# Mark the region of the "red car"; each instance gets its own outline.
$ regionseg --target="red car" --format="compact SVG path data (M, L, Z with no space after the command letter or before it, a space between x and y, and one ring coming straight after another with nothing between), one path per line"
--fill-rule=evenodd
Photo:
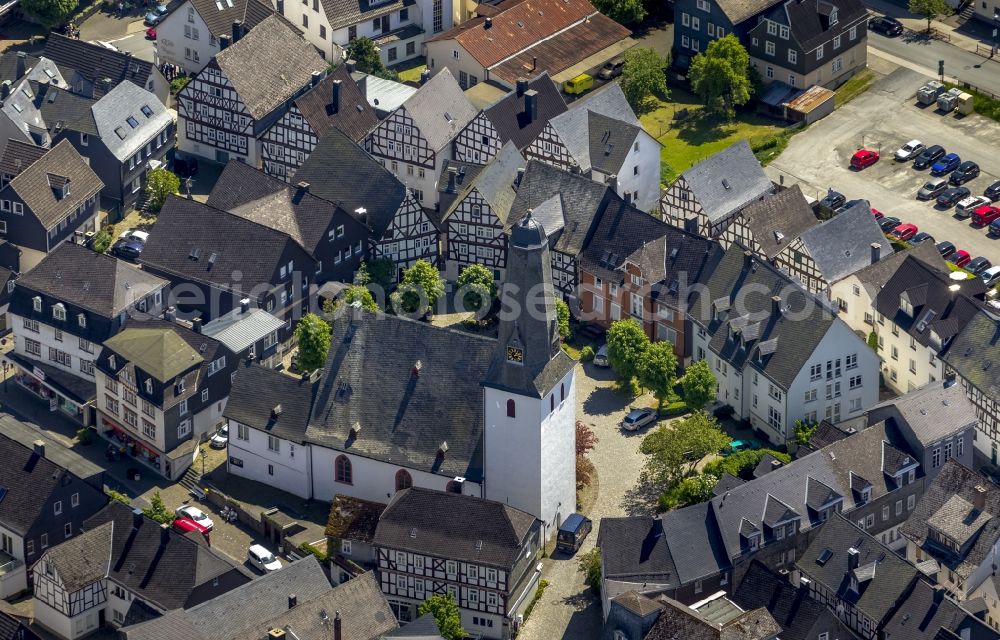
M188 518L176 518L173 523L173 528L180 533L197 532L204 536L205 540L210 543L210 530L192 519Z
M984 205L975 209L972 218L972 224L979 226L984 226L988 225L1000 217L1000 208L988 205Z
M875 220L879 220L885 217L883 213L879 210L875 208L871 208L871 211L873 215Z
M145 32L147 39L152 40L157 40L157 33L155 27L148 27Z
M852 169L860 170L872 165L879 160L879 154L876 150L860 149L853 154L850 165Z
M891 233L892 238L899 240L908 240L914 236L919 230L916 225L909 223L904 223L896 227Z
M959 249L952 255L949 259L952 263L959 267L963 267L971 261L971 256L968 251Z

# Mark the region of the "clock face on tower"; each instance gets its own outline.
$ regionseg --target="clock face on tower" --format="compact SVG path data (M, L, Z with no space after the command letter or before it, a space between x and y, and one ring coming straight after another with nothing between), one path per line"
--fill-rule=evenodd
M519 364L523 363L523 351L521 348L513 346L508 346L506 350L506 357L509 362L519 363Z

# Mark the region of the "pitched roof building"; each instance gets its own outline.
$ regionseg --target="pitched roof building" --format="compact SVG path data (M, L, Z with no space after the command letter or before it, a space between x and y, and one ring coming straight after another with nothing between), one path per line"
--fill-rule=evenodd
M98 44L72 38L56 33L46 40L43 57L56 63L72 92L88 97L99 98L122 82L128 81L154 94L162 103L166 104L169 93L169 84L154 63L135 57L130 53L111 50Z
M839 281L879 260L892 254L893 248L879 227L866 201L860 201L828 220L804 232L801 237L805 249L813 259L827 292L831 283Z
M993 362L1000 362L1000 322L986 311L978 311L955 337L944 359L954 377L948 382L957 381L976 408L976 415L979 421L979 435L976 439L976 448L994 464L997 459L997 449L1000 444L1000 405L995 398L1000 397L1000 383L991 370Z
M245 33L273 14L274 10L270 3L260 0L225 0L218 2L211 0L186 0L171 11L156 25L157 35L157 56L160 61L185 70L191 76L201 71L216 54L233 41L233 24L238 22L241 32Z
M949 640L953 638L966 638L970 640L1000 640L1000 633L954 600L943 588L933 586L923 581L919 581L909 596L904 600L890 620L884 625L883 632L886 640Z

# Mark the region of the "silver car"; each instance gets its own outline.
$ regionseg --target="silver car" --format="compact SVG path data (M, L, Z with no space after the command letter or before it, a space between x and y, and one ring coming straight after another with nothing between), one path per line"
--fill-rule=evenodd
M622 429L628 431L635 431L651 424L655 423L657 418L655 409L643 408L641 409L633 409L626 415L621 424Z
M895 159L898 161L907 161L912 160L925 149L925 145L918 140L915 139L908 142L895 152Z
M593 363L595 366L605 368L610 366L608 358L608 348L606 344L600 347L594 356Z
M929 200L935 198L948 188L948 181L944 178L931 178L920 188L917 194L917 198L921 200Z

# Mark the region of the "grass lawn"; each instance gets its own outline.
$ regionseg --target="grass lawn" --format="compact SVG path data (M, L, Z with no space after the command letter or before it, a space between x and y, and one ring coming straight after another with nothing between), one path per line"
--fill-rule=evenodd
M419 57L396 66L392 68L398 73L400 82L413 82L419 84L422 71L426 68L426 59L423 57Z
M842 106L868 89L874 81L875 77L874 73L870 69L866 68L856 74L848 80L836 90L835 104L837 108Z
M726 148L741 139L747 139L757 154L761 162L765 164L783 149L789 136L802 128L793 128L776 120L753 114L738 114L733 123L707 113L697 97L685 91L671 87L671 102L659 102L654 110L643 115L640 119L645 129L663 144L661 152L661 183L671 184L676 177L701 160ZM674 121L674 113L688 109L689 116L684 121Z

